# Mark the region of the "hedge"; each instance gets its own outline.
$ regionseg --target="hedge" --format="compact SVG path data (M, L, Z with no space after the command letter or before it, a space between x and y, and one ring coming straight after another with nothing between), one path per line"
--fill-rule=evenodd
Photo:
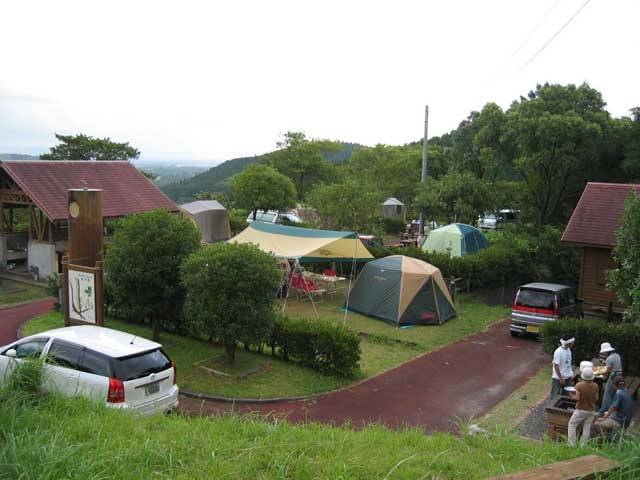
M554 227L546 227L536 235L520 231L507 230L488 233L490 246L476 253L461 257L453 257L440 253L426 252L419 248L370 248L371 252L378 258L393 254L404 255L420 259L439 268L445 278L463 278L465 283L471 290L527 283L533 281L548 281L576 286L579 269L577 249L560 244L561 230Z
M356 334L344 327L319 320L294 319L286 317L277 317L270 338L269 344L274 355L280 356L286 360L296 361L305 366L324 373L345 377L353 377L359 369L360 353L360 340Z
M625 374L640 375L640 325L628 323L608 323L603 320L595 319L578 319L568 318L544 324L541 330L541 335L544 351L551 355L560 344L559 339L575 337L576 341L573 348L573 357L575 365L584 360L590 360L599 354L601 342L610 342L621 356Z

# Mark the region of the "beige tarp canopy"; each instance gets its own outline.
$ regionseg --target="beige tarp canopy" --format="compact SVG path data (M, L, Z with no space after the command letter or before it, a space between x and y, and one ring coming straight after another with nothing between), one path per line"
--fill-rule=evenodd
M228 242L237 243L254 243L262 250L280 257L295 259L302 262L343 261L367 261L374 258L354 232L345 232L311 229L259 222L253 222L243 231Z

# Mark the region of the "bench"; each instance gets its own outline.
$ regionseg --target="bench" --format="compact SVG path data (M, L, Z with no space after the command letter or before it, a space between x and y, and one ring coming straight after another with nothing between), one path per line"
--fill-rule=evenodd
M524 471L493 477L487 480L586 480L595 479L597 474L600 475L596 478L602 478L602 473L610 473L622 466L619 462L597 455L589 455L570 460L551 464Z

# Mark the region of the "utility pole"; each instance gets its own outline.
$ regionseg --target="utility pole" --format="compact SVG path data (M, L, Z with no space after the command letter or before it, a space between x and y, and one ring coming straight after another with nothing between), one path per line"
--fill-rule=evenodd
M428 119L429 109L428 104L425 108L424 133L423 140L422 168L421 171L421 184L426 182L428 167ZM425 210L426 209L422 208L420 213L419 222L419 232L420 236L424 237L425 225Z

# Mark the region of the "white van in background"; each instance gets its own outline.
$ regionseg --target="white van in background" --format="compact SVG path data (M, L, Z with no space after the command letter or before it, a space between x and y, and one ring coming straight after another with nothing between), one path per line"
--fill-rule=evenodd
M295 213L291 212L281 212L269 210L269 211L258 210L256 214L256 221L268 223L302 223L302 220ZM253 211L247 216L247 223L253 223Z

